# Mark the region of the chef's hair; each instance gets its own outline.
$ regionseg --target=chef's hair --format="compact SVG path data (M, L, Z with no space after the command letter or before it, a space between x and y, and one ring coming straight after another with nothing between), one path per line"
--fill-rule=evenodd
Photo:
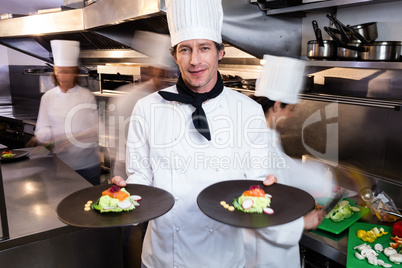
M176 59L177 48L178 44L170 48L170 54ZM224 50L224 45L225 44L221 43L214 42L218 52L222 50ZM224 53L225 55L225 52Z
M273 107L276 101L275 101L263 96L258 96L252 95L251 98L262 106L265 115L268 112L269 108ZM281 102L281 104L280 104L282 109L284 108L289 104Z

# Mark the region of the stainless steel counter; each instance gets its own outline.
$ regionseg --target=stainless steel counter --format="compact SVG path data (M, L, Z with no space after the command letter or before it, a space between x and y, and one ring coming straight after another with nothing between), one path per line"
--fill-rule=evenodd
M84 229L65 225L57 217L56 209L59 202L69 194L92 185L74 171L58 158L43 147L23 148L29 152L29 157L15 162L1 164L10 238L0 241L0 262L2 267L32 267L33 263L37 267L122 267L122 249L121 230L117 228Z

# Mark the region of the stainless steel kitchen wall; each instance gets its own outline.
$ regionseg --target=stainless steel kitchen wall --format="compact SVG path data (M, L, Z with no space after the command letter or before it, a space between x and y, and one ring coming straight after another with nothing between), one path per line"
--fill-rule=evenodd
M286 152L293 157L301 158L305 153L332 163L344 165L388 179L402 183L402 132L402 111L398 111L388 108L374 107L315 100L301 100L296 109L295 116L287 122L287 127L282 130L282 141ZM331 114L329 111L329 107L336 112Z

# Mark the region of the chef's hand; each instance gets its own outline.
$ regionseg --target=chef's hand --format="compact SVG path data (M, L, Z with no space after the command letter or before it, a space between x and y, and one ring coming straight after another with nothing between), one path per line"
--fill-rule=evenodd
M121 177L119 176L114 176L111 180L112 183L117 185L118 186L123 187L127 185L126 181Z
M304 216L304 229L307 230L313 230L317 228L320 224L324 218L326 214L325 214L324 210L317 210L315 209L313 210Z
M274 175L270 174L266 177L266 178L263 183L265 186L269 186L277 182L277 178Z

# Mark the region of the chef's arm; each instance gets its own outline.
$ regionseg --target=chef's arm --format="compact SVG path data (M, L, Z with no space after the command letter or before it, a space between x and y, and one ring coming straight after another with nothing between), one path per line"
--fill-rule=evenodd
M48 115L48 109L49 105L46 96L44 95L41 100L40 105L37 122L35 128L35 134L36 138L39 143L48 143L52 142L52 133L50 121Z

